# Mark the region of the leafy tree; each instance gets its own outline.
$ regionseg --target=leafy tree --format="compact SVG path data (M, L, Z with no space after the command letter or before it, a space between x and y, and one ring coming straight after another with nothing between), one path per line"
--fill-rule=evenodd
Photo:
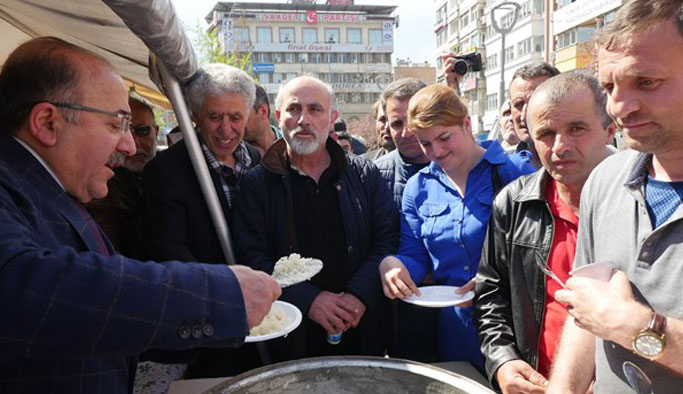
M236 51L228 53L226 52L218 34L218 30L215 26L208 32L199 21L193 30L192 28L192 43L196 53L200 64L213 63L224 63L243 70L251 74L251 51L245 52Z

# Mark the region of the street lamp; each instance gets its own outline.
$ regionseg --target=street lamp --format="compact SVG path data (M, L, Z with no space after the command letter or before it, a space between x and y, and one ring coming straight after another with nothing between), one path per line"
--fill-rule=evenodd
M516 24L521 6L517 3L507 1L500 4L493 8L490 13L491 17L491 23L496 31L501 34L501 44L502 48L501 53L501 71L499 97L499 107L505 100L505 82L504 78L505 60L505 37L507 33L511 32L515 25ZM495 12L500 10L505 11L512 11L512 19L509 24L500 27L495 17Z

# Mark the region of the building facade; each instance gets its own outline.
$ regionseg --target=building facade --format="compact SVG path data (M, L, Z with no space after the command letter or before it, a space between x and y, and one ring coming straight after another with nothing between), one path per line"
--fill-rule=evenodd
M555 39L555 54L554 59L555 65L561 72L589 67L595 60L591 41L596 31L613 18L615 12L622 4L622 0L603 0L599 1L589 0L557 0L556 9L553 14L553 32Z
M273 102L280 86L290 79L303 74L313 75L330 84L335 89L337 107L341 118L347 121L359 120L370 114L372 104L377 100L385 86L393 80L391 61L394 45L394 30L398 20L393 14L395 6L354 5L352 1L328 0L326 4L317 4L313 1L292 1L288 3L270 3L218 2L207 19L216 28L228 53L241 52L250 54L252 73L264 87Z
M482 62L486 57L485 41L486 29L483 16L486 3L485 0L434 0L436 12L436 22L434 26L434 30L436 37L436 70L441 70L443 66L442 54L450 52L458 54L463 54L476 51L482 55ZM479 134L485 131L483 120L484 113L487 84L483 71L466 75L461 87L461 93L465 101L469 103L472 121L473 134ZM438 71L440 83L443 79L443 75Z
M437 75L436 68L428 64L428 62L420 63L414 63L409 60L397 59L393 69L394 79L397 80L403 78L416 78L428 85L435 84Z

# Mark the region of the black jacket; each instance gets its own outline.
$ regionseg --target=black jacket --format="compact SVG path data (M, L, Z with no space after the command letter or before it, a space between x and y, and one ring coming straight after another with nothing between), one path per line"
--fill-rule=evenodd
M327 140L327 150L333 157L332 163L346 162L337 189L346 237L350 272L355 272L344 288L362 301L368 309L360 324L363 347L369 348L378 345L381 338L376 325L368 323L368 318L377 307L386 302L382 292L378 268L379 262L383 256L396 252L399 234L399 218L385 183L375 165L355 155L347 155L332 139ZM285 141L281 138L265 153L260 165L250 171L241 183L241 189L233 214L233 238L238 262L272 274L275 261L282 257L298 251L293 214L293 206ZM306 317L311 304L321 290L308 281L284 289L281 299L295 304Z
M146 238L150 258L159 261L175 260L208 263L225 263L225 258L213 225L209 210L206 204L188 154L184 140L161 153L146 165L143 175L145 187L146 204L146 216L145 220ZM218 175L213 171L209 171L215 189L227 220L229 220L230 210ZM259 154L252 146L246 145L254 167L259 161Z
M537 252L541 253L546 265L553 239L554 220L544 194L547 173L542 169L535 173L515 180L500 191L494 201L488 226L488 230L476 278L474 316L478 326L478 337L482 352L486 359L485 365L487 374L494 387L498 387L495 378L496 371L504 362L514 359L522 359L537 369L539 342L545 308L546 278L534 262Z

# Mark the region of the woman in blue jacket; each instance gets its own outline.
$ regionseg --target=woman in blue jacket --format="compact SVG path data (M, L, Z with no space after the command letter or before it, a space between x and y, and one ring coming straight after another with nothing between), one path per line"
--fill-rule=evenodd
M471 130L471 121L466 107L453 89L440 85L432 85L421 90L411 98L408 111L408 126L416 135L421 147L432 162L408 181L403 194L401 236L398 255L384 257L379 266L384 293L389 298L404 298L419 291L415 283L420 283L430 274L435 284L459 286L462 294L472 289L484 240L493 197L500 188L518 177L535 171L526 158L516 155L507 155L497 141L486 141L480 145L475 142ZM441 308L437 330L438 355L441 361L468 361L479 368L483 367L483 359L478 346L475 326L472 321L472 306Z

